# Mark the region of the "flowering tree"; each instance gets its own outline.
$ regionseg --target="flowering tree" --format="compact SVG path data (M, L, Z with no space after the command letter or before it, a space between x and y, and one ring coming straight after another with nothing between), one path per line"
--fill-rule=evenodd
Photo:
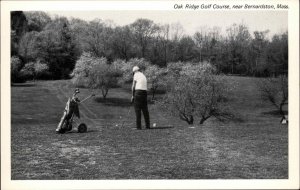
M178 115L180 119L184 120L189 124L193 124L195 119L200 119L199 123L202 124L209 118L214 117L222 121L233 118L234 116L230 111L230 107L227 101L228 91L229 93L230 88L226 86L226 80L224 80L223 76L214 75L212 66L208 64L188 64L183 67L181 71L179 77L168 76L172 79L169 79L169 91L164 98L160 103L163 109L170 113L174 115Z
M158 88L160 87L164 87L166 84L164 80L164 79L167 73L165 68L159 68L159 67L155 65L150 65L152 66L148 66L145 72L145 74L147 78L150 87L148 88L151 90L152 94L152 99L153 101L155 97L155 93L156 93Z
M106 99L109 89L117 86L119 78L122 76L121 72L117 66L116 68L116 64L109 64L107 63L107 59L103 57L100 58L92 56L90 53L83 53L79 60L78 60L72 73L71 76L73 76L73 83L78 86L86 87L96 89L101 89L101 92L104 99Z
M123 83L128 83L132 82L133 77L132 74L132 70L134 66L138 66L143 73L146 69L146 68L150 66L150 63L144 59L143 58L139 59L137 58L133 58L126 62L124 60L123 62L119 61L122 64L119 64L123 66L121 66L121 70L123 74L123 75L122 79Z

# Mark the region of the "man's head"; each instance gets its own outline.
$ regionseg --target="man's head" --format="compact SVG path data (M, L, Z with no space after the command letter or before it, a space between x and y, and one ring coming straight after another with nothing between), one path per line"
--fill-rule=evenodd
M139 67L138 66L134 66L132 71L133 71L134 74L135 72L139 71Z

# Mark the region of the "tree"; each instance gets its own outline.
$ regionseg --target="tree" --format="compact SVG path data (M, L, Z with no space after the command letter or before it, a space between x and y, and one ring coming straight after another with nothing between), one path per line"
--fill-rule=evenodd
M80 58L76 63L75 67L72 74L73 80L72 78L73 83L77 86L81 86L90 88L95 89L101 89L101 92L104 99L106 99L109 89L116 87L121 76L122 76L122 72L113 64L109 64L107 63L107 59L103 57L99 58L94 56L90 53L83 53Z
M282 75L286 75L288 72L288 32L286 32L280 35L274 35L267 49L267 65L270 73L274 76Z
M33 32L28 32L23 35L19 42L19 46L18 51L19 56L25 61L23 62L28 62L36 60L39 56L37 46L37 39L39 35L39 33L35 31L31 31Z
M69 23L67 19L63 17L54 19L51 23L49 23L46 25L43 31L39 32L36 42L36 49L38 56L37 58L47 63L49 68L49 71L54 79L68 78L70 73L73 69L77 58L75 46L69 27Z
M11 14L11 56L17 55L18 51L18 44L20 39L23 34L27 32L27 26L28 22L25 15L24 15L23 11L12 11Z
M84 52L76 62L76 64L72 73L71 74L73 84L74 84L78 87L88 87L89 80L91 69L92 69L94 65L98 64L97 62L97 58L95 58L92 54L88 52Z
M196 47L194 42L192 38L188 36L183 36L178 43L177 47L174 52L177 59L177 60L182 61L191 61L195 60L197 53Z
M159 29L159 27L152 21L148 19L138 19L133 23L132 22L131 26L133 33L135 36L136 41L140 48L140 57L142 58L146 58L146 53L151 37L153 37Z
M20 72L26 81L27 80L34 80L35 76L34 63L35 62L28 62L30 63L26 63L23 68L22 68Z
M128 60L134 55L133 50L133 35L129 27L127 26L123 27L119 27L115 28L112 39L112 46L114 53L117 58Z
M150 89L152 93L152 100L154 100L156 92L157 92L158 88L161 88L165 86L165 84L164 77L167 73L165 68L159 68L159 67L155 65L150 65L152 66L148 66L145 72L145 74L147 78L148 82L150 85Z
M49 75L49 71L48 73L49 68L47 63L43 63L41 60L37 60L34 65L35 78L39 78L48 77Z
M69 22L70 24L69 26L71 35L73 39L73 41L75 45L75 51L77 55L82 55L83 52L88 51L88 48L84 45L87 45L83 42L86 40L86 30L88 27L88 22L80 19L72 18L71 18Z
M222 121L229 119L233 119L234 115L230 111L230 107L226 100L230 89L226 84L226 80L221 76L214 75L212 72L216 70L208 63L202 64L188 64L184 66L180 72L180 76L176 78L172 76L169 82L169 91L164 98L160 103L163 109L170 113L174 115L178 115L180 119L184 120L189 124L193 124L195 119L198 118L200 119L199 123L202 124L209 118L214 117Z
M160 32L159 38L161 39L162 47L163 45L164 59L164 66L166 66L169 60L168 57L170 56L168 55L169 49L169 43L170 29L170 25L168 24L166 24L160 27L161 29L160 28L161 34Z
M184 30L183 26L178 22L176 23L172 23L170 27L170 34L171 38L174 42L178 42L181 38L183 36Z
M40 60L36 61L38 62L30 62L25 64L23 68L22 68L20 72L24 78L24 79L28 80L29 79L34 81L40 77L45 76L49 74L48 71L48 67L46 63L44 63Z
M97 89L101 89L102 95L104 100L105 100L109 90L111 88L117 87L119 77L121 77L122 73L115 67L111 65L107 64L107 60L103 57L98 60L98 64L93 65L90 71L89 82L88 84L90 88Z
M111 41L112 35L111 35L113 32L111 28L106 26L106 24L99 19L96 19L88 23L84 29L84 36L82 37L82 41L84 49L84 51L90 52L96 56L99 57L106 57L110 59L111 59L112 50L111 49Z
M158 26L159 28L155 36L151 38L150 42L149 43L149 53L148 55L149 59L153 64L158 65L162 67L165 67L169 61L170 59L170 52L169 54L170 48L170 25L166 24L164 25L160 25Z
M201 63L202 59L202 49L204 38L202 33L198 32L197 31L194 35L195 42L199 50L199 60Z
M23 65L22 64L21 60L18 58L20 57L14 56L12 57L11 58L11 79L12 83L19 82L21 81L20 71Z
M288 104L288 80L286 76L282 75L277 78L268 78L262 79L257 83L259 91L260 91L262 99L268 101L278 110L280 114L284 117L286 113L283 109L284 105Z
M142 58L141 59L135 58L133 58L126 62L122 62L121 65L122 65L121 68L122 74L123 72L122 81L124 83L128 83L132 82L133 76L132 70L134 66L138 66L143 73L151 64L149 62Z
M231 67L231 73L234 74L245 74L247 71L247 66L249 63L249 58L248 60L247 56L249 53L249 47L251 39L251 35L250 34L247 26L243 24L234 24L227 29L228 39L228 54L228 63Z
M24 13L28 22L28 31L35 31L39 32L43 30L43 29L47 24L51 22L51 19L47 13L40 11L28 11Z
M267 61L267 50L268 44L267 35L269 31L267 30L265 31L260 31L262 32L256 31L254 33L254 38L251 42L250 47L250 56L252 61L250 63L247 68L247 74L257 76L259 75L260 76L266 75L266 71L268 70Z

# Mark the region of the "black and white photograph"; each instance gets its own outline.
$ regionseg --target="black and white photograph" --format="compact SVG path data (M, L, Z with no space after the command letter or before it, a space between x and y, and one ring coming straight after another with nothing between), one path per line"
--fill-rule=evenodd
M52 8L33 2L31 9L25 2L23 10L14 4L6 12L6 37L1 30L1 176L7 175L3 189L31 189L27 186L21 187L14 182L34 183L49 182L53 185L69 182L73 186L61 185L54 188L67 189L84 189L82 181L89 183L98 181L111 183L144 181L145 188L164 188L165 186L148 186L147 182L173 183L178 184L191 180L194 188L204 188L196 184L200 181L215 185L213 180L244 181L252 186L251 180L258 180L258 184L265 180L272 180L268 185L276 183L290 189L299 187L299 179L295 181L295 174L299 174L299 139L298 106L299 94L299 18L293 18L295 10L291 5L300 5L294 0L278 3L267 1L193 1L189 2L177 1L147 2L152 5L157 3L156 8L137 2L101 2L89 2L90 4L72 8L76 3L64 8L56 1L48 2ZM144 188L141 186L132 186L120 185L119 189ZM97 183L88 189L102 189ZM40 185L40 190L55 187ZM190 186L179 186L168 186L182 189ZM214 188L231 187L226 184ZM291 23L298 27L291 30ZM257 188L275 187L262 185ZM3 63L3 55L8 59ZM112 189L117 186L107 186Z

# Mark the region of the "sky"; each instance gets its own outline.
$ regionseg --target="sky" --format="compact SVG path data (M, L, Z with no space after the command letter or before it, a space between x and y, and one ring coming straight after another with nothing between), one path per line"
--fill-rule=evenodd
M226 29L234 23L242 23L249 27L251 35L255 31L261 31L270 30L269 36L287 31L288 27L288 11L201 11L131 11L52 11L47 13L51 16L55 16L54 15L78 18L83 20L90 21L97 18L103 20L111 20L118 26L122 26L133 23L137 18L146 18L152 20L158 24L170 24L179 22L184 27L185 34L192 35L202 27L206 27L211 28L215 26L221 27L223 34L226 30Z

